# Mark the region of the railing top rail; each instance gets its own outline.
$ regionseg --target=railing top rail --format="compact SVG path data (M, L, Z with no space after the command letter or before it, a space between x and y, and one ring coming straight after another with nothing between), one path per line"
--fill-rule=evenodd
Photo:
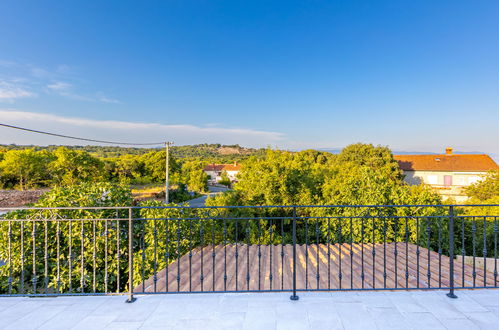
M221 209L239 209L280 208L376 208L389 207L394 208L409 207L411 208L426 207L499 207L499 204L445 204L433 205L430 204L426 205L280 205L258 206L188 206L171 205L159 206L113 206L91 207L0 207L0 211L29 210L107 210L140 209Z

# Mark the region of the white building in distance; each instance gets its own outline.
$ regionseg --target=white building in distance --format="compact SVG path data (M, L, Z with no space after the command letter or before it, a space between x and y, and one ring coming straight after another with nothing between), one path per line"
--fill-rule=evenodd
M494 170L499 170L499 167L491 157L485 154L454 154L452 148L447 148L445 154L436 155L432 154L414 155L394 155L395 160L398 162L405 175L405 181L412 185L424 183L429 185L433 188L445 199L452 198L459 203L467 201L467 197L464 193L463 188L482 179L487 172Z
M209 182L212 184L218 183L222 179L221 176L224 171L228 174L227 175L231 182L237 182L237 175L241 169L241 165L237 164L237 161L232 164L210 164L205 167L204 172L210 177Z

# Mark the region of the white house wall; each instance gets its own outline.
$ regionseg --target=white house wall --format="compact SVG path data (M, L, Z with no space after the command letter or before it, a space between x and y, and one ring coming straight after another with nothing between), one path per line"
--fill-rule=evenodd
M408 184L415 185L423 183L428 184L438 191L439 194L446 199L450 197L454 198L458 202L463 202L467 200L462 188L470 185L482 179L486 172L455 172L433 171L404 171L405 178L404 179ZM452 176L452 183L450 186L446 186L444 180L445 176Z

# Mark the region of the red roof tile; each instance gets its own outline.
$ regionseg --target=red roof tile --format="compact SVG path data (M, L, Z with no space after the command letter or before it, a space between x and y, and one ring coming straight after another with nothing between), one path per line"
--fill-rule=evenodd
M438 287L440 280L443 287L449 286L450 274L448 257L410 243L399 242L399 253L395 256L395 243L379 244L323 244L297 245L297 289L339 289L382 288L385 280L383 275L386 271L386 285L390 288ZM220 245L193 249L192 253L187 253L156 274L156 286L154 276L143 278L141 283L135 287L134 292L179 292L202 291L267 290L290 290L292 286L292 245L260 245L230 244L226 246ZM455 262L454 277L459 279L458 285L469 286L473 285L473 272L476 271L476 281L490 286L494 286L494 276L490 270L484 272L483 268L465 265ZM386 252L386 265L382 260ZM338 276L341 268L343 280ZM417 269L416 259L421 259Z
M485 154L450 154L430 155L427 154L423 155L394 155L394 159L398 162L401 169L405 171L438 171L461 172L484 172L492 170L499 170L499 167L491 157Z
M237 164L211 164L207 165L204 169L204 171L240 171L241 167L242 166L236 163Z

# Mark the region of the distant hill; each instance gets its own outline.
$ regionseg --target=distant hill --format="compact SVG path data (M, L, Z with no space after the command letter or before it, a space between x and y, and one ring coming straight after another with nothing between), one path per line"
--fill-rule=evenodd
M226 158L229 156L233 156L237 158L244 156L256 155L263 154L265 149L261 149L247 148L236 145L207 144L206 144L199 144L197 145L173 146L171 150L174 155L180 158L188 157L215 158L221 157Z

